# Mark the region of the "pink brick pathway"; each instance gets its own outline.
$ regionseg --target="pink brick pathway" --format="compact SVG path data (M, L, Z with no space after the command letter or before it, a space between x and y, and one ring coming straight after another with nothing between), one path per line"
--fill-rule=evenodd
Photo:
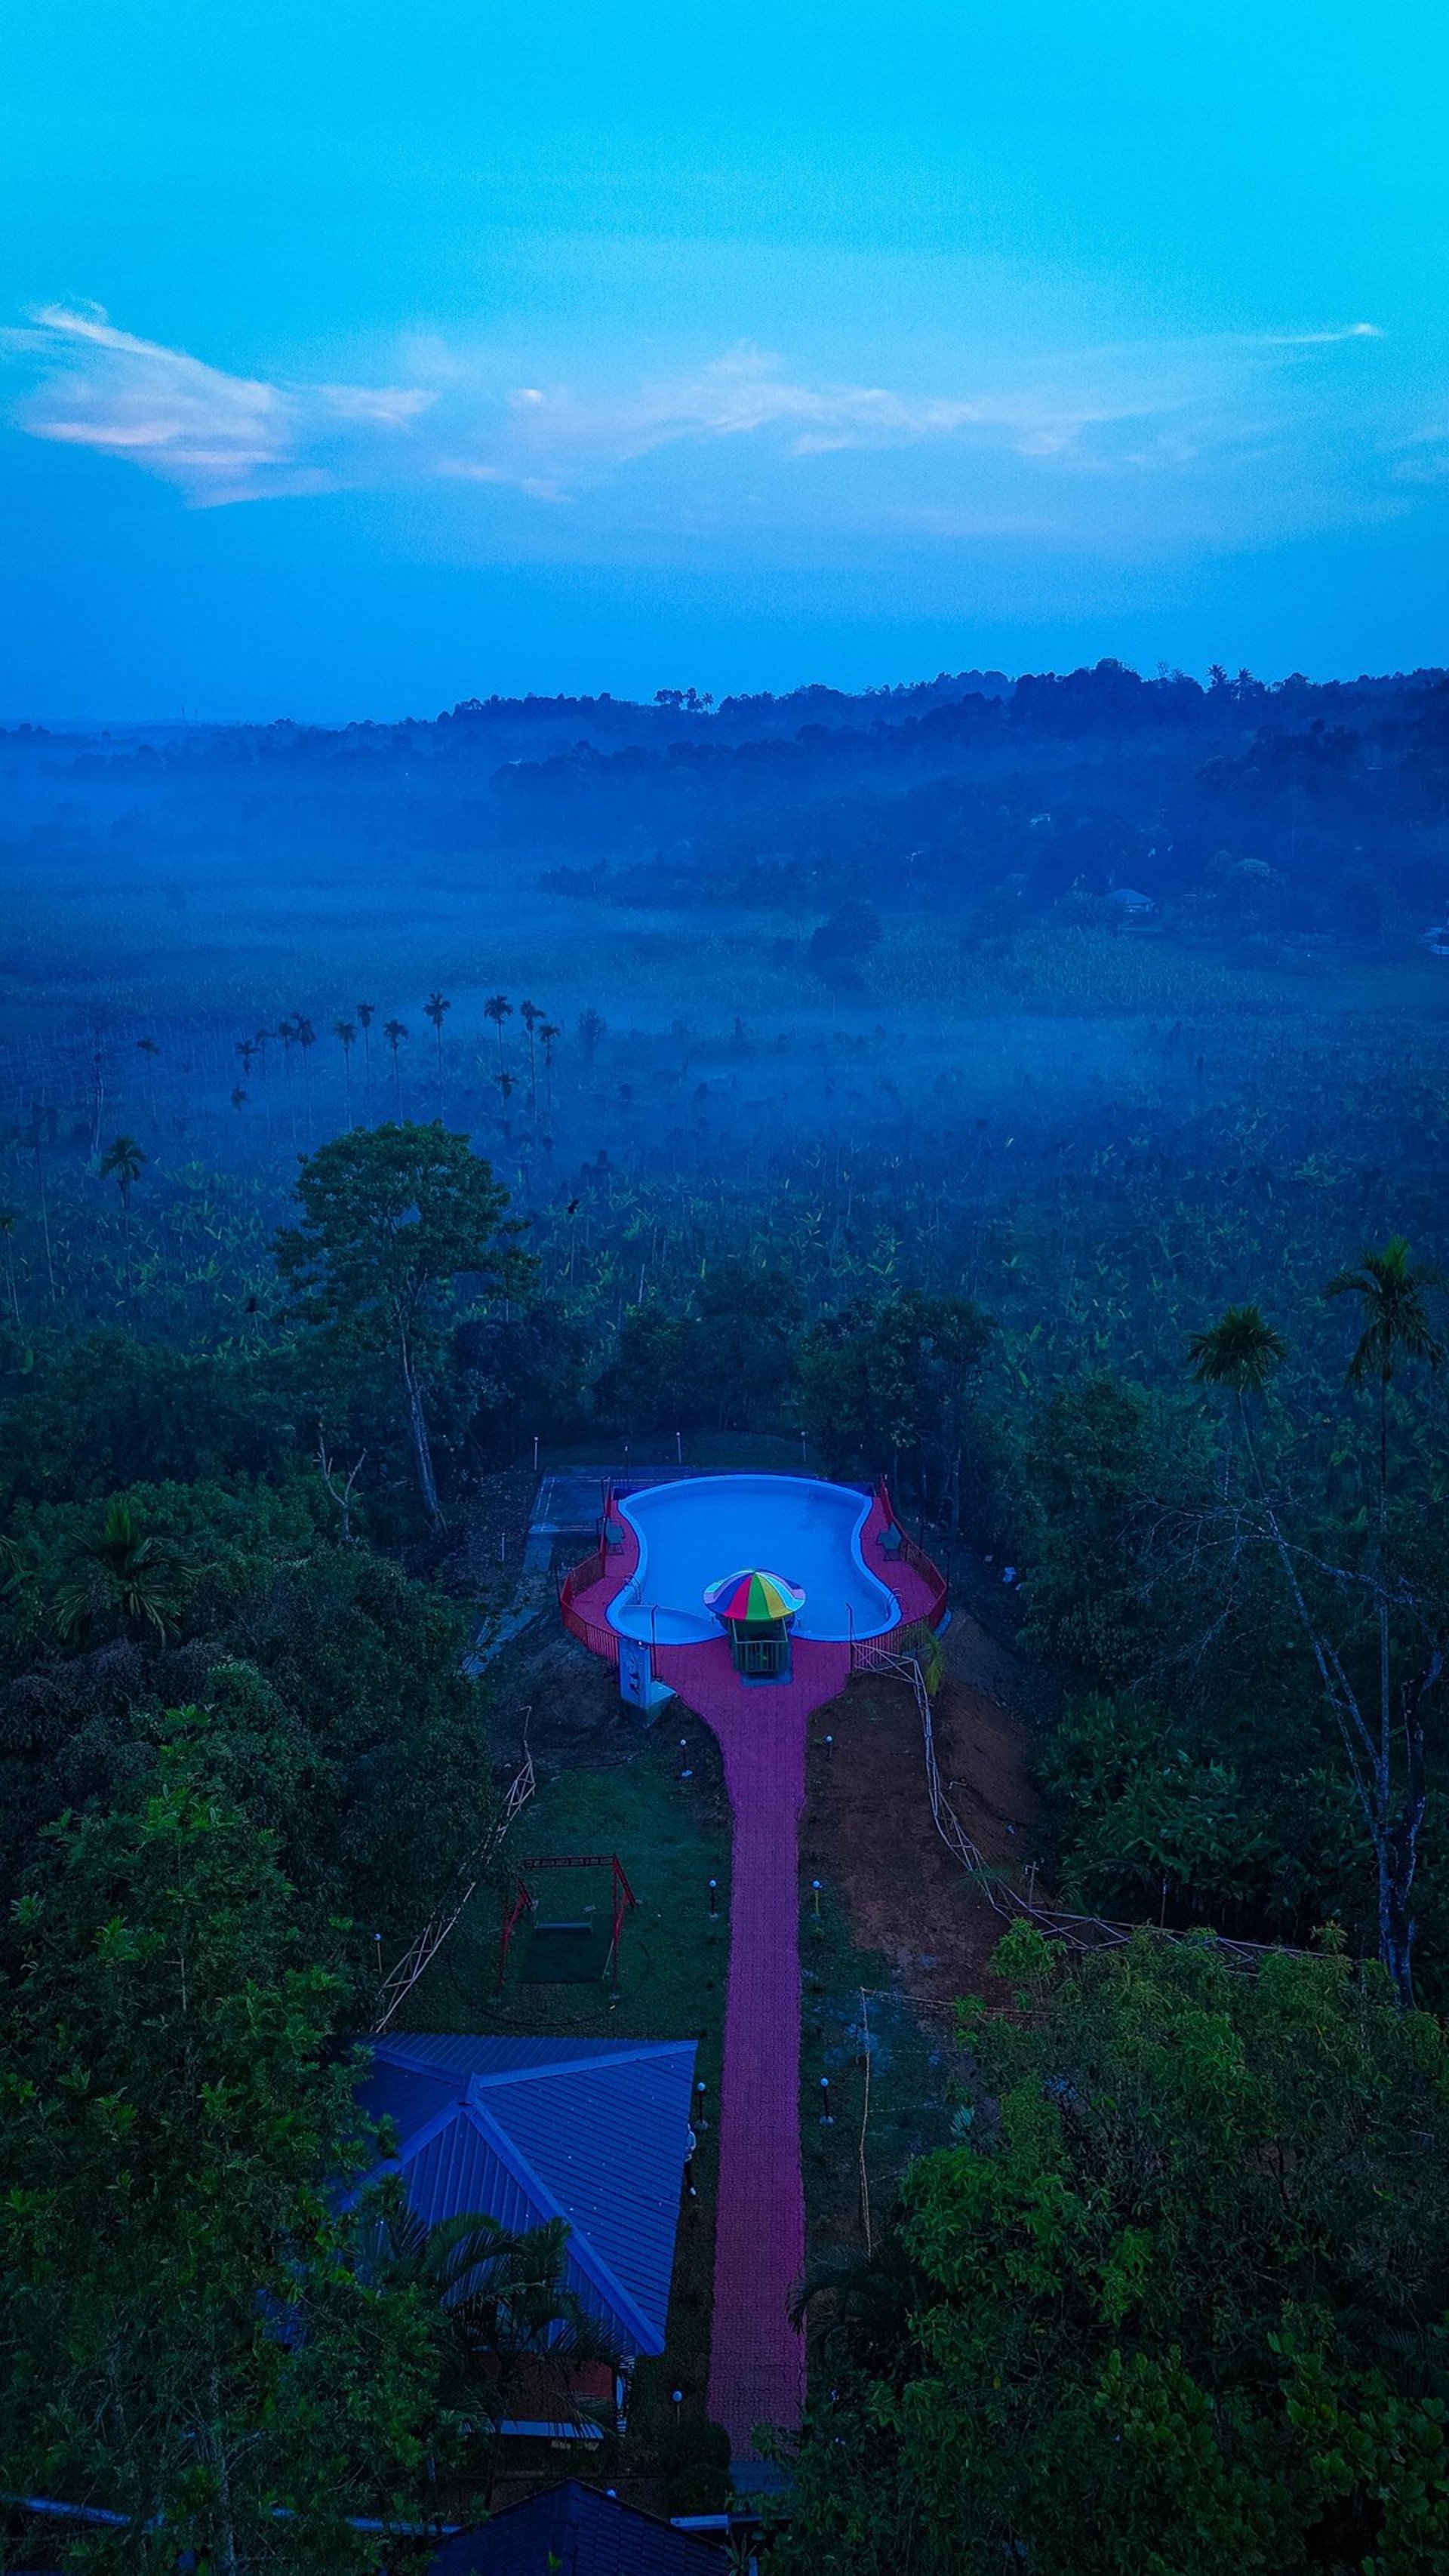
M800 2157L800 2009L798 1819L804 1802L807 1718L844 1688L850 1673L850 1647L803 1640L794 1643L789 1684L747 1687L736 1676L724 1637L696 1645L657 1648L656 1673L710 1726L721 1746L733 1818L730 1951L720 2110L720 2158L709 2391L709 2414L729 2431L736 2458L753 2455L755 2425L796 2426L806 2396L804 2348L788 2319L788 2301L805 2263L805 2219ZM883 1564L876 1547L884 1521L878 1502L862 1535L866 1561L886 1574L906 1620L925 1614L930 1588L909 1566ZM637 1563L637 1543L626 1522L623 1545L608 1561L604 1579L574 1604L583 1617L599 1622Z

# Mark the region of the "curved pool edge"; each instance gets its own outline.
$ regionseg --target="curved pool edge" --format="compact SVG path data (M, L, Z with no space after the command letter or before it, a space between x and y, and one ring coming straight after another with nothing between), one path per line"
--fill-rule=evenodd
M605 1616L613 1632L634 1642L665 1647L704 1644L723 1637L722 1626L708 1612L646 1604L638 1598L639 1587L646 1581L649 1554L647 1526L630 1509L631 1504L687 1488L738 1486L746 1483L789 1491L804 1488L837 1496L854 1494L860 1505L849 1532L850 1557L863 1580L883 1597L886 1613L875 1625L856 1624L824 1633L798 1621L791 1632L800 1643L835 1647L867 1642L889 1635L902 1623L903 1611L898 1594L866 1560L863 1544L865 1531L882 1497L879 1492L818 1477L747 1470L667 1480L658 1485L642 1486L618 1498L615 1507L634 1539L636 1562L605 1608ZM636 1609L639 1625L626 1626L627 1606ZM626 1596L632 1592L636 1601L626 1606Z

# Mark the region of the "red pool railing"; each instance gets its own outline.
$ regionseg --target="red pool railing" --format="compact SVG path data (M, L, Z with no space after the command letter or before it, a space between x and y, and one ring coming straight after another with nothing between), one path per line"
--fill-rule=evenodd
M886 1481L883 1477L878 1480L876 1494L888 1526L896 1532L899 1559L913 1569L930 1593L929 1606L902 1623L898 1630L874 1641L878 1647L892 1649L893 1638L920 1628L923 1622L933 1630L938 1628L948 1605L949 1585L936 1563L911 1536L895 1512Z
M873 1641L878 1650L897 1651L924 1626L937 1630L948 1605L948 1584L936 1563L910 1535L896 1514L884 1478L877 1481L876 1497L888 1528L896 1532L898 1556L926 1588L928 1599L924 1607L917 1605L898 1627ZM559 1589L559 1606L563 1625L590 1651L617 1666L620 1654L617 1631L580 1610L577 1602L603 1584L611 1555L617 1554L603 1534L593 1554L568 1570ZM614 1487L606 1490L602 1529L606 1531L614 1515Z

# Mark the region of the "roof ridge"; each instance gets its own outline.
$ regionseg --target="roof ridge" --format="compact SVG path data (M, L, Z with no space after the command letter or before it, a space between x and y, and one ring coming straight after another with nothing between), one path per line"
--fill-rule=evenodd
M505 2068L492 2072L474 2070L469 2073L468 2084L490 2088L542 2078L635 2064L645 2059L691 2050L698 2044L687 2039L616 2047L607 2042L599 2043L600 2054L556 2060L538 2061L530 2065Z
M469 2099L462 2114L473 2121L523 2191L534 2199L546 2213L562 2220L568 2229L568 2252L600 2295L615 2309L623 2322L632 2322L647 2351L656 2355L664 2350L664 2338L591 2241L576 2226L568 2210L547 2185L503 2125L482 2103Z

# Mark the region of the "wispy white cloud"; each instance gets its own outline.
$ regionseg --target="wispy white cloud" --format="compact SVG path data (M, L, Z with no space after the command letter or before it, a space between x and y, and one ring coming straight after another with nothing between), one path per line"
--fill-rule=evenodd
M587 396L568 388L520 387L508 397L509 444L559 454L627 460L660 446L689 441L722 441L781 431L786 453L801 457L848 449L886 448L938 442L974 432L1025 455L1061 454L1090 426L1134 416L1142 406L1141 395L1074 395L1057 391L920 396L881 386L798 382L776 356L745 346L690 373L647 383L622 396Z
M10 351L40 360L41 381L20 412L21 425L37 437L123 458L177 485L194 504L216 503L329 488L345 470L335 451L349 445L349 433L389 434L407 431L433 399L428 390L337 385L289 386L227 373L191 356L116 328L101 308L49 306L37 311L30 329L6 334Z
M30 435L120 458L172 483L196 506L416 480L508 487L537 503L560 504L598 490L658 451L740 447L789 467L832 455L976 450L1033 475L1186 476L1259 431L1263 371L1304 351L1381 336L1374 325L1067 353L1023 364L1012 377L944 391L810 378L775 355L744 345L689 369L628 382L517 382L494 355L433 341L417 343L407 369L414 381L373 387L243 377L117 328L100 308L50 306L35 314L29 327L0 336L33 377L16 417ZM933 511L971 512L975 504L956 487L915 493L924 527Z
M1334 329L1276 334L1255 335L1250 345L1270 349L1330 347L1357 340L1378 340L1386 336L1380 326L1364 321Z

